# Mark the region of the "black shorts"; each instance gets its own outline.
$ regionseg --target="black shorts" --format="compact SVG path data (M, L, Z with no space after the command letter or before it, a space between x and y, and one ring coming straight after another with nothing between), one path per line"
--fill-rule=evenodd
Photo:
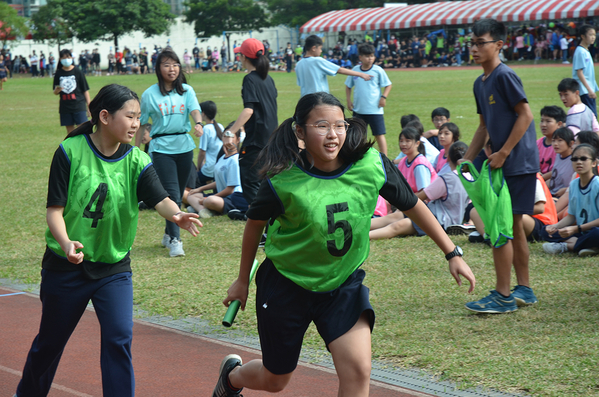
M87 111L79 111L81 112L69 113L60 113L60 118L61 126L66 126L79 125L84 123L88 121L87 116Z
M353 111L353 117L361 119L367 123L370 127L373 135L375 136L382 135L386 135L386 130L384 118L383 114L375 114L367 115L359 114Z
M327 292L314 292L304 289L282 275L275 267L271 260L267 258L260 266L256 276L257 291L256 296L256 312L264 366L272 373L278 375L287 374L295 370L301 350L304 335L309 325L313 321L327 346L336 339L348 332L357 322L363 312L368 310L371 331L374 325L375 315L369 300L369 289L362 284L366 272L359 268L337 289Z
M214 181L214 177L212 176L208 176L204 175L201 169L196 173L197 175L197 182L199 186L196 187L198 187L203 186L210 183ZM195 170L195 165L194 167L194 172Z
M238 192L235 192L230 195L223 198L224 202L223 214L226 214L233 209L237 209L245 213L248 209L248 204L242 193Z
M512 205L512 214L524 214L533 215L535 190L536 186L536 173L527 174L510 176L504 176L510 193Z
M533 217L532 219L533 219L535 224L533 229L531 233L528 237L528 240L531 241L539 242L543 240L541 233L545 226L545 224L538 219Z

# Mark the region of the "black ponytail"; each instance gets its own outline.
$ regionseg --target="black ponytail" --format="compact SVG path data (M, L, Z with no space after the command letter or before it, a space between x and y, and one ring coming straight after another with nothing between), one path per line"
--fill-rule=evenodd
M93 133L93 126L92 121L89 121L89 120L81 124L76 128L66 135L65 139L84 134L89 134Z
M255 68L259 76L264 80L268 75L270 68L270 61L268 57L262 53L262 50L259 50L257 58L251 58L247 57L247 58Z
M299 141L295 132L294 118L288 118L281 123L279 127L271 135L268 143L261 151L256 162L263 165L259 172L262 178L272 177L290 168L296 162L303 164L300 154Z
M218 123L215 119L213 119L212 124L216 132L216 135L218 139L222 141L223 133L224 132L220 127Z
M223 131L220 127L215 119L217 112L217 108L216 104L212 101L208 100L200 103L200 107L202 111L202 113L206 116L208 120L212 120L212 124L215 129L217 137L222 141Z

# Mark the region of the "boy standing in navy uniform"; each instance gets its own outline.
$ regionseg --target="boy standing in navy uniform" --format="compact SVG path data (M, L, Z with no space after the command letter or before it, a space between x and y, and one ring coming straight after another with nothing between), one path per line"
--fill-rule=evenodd
M530 286L529 277L529 250L523 226L523 214L533 214L536 179L535 175L539 170L539 158L533 117L520 78L508 67L500 62L499 54L504 44L506 29L502 23L492 19L483 19L474 23L471 50L474 61L483 67L484 74L474 82L474 91L480 122L468 151L463 158L472 161L482 149L486 141L490 140L493 153L489 156L488 163L491 169L502 168L512 201L513 225L513 240L498 248L492 248L496 274L496 287L490 295L478 301L466 303L466 309L481 313L503 313L515 311L518 306L535 304L537 300ZM513 263L516 272L518 285L510 292L511 269Z

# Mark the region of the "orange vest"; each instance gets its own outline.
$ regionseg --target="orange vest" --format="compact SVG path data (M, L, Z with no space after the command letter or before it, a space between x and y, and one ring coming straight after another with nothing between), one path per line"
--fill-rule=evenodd
M533 217L539 219L542 223L546 225L550 225L554 224L558 222L556 208L551 194L547 185L543 179L541 174L537 173L536 175L542 186L546 197L545 207L543 213L537 215L533 215Z

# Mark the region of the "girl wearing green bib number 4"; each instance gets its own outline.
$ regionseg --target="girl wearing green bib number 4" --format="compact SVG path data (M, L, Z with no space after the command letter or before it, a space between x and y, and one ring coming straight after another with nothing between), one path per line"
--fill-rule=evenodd
M332 355L339 379L339 396L367 396L369 392L371 361L370 335L374 324L374 312L368 297L368 288L361 284L366 274L360 267L368 257L370 222L379 194L408 215L432 238L446 255L452 275L461 286L460 274L470 282L470 293L476 282L469 267L463 260L461 250L453 244L426 206L416 198L407 182L389 159L372 148L372 142L366 142L366 125L359 119L345 119L344 108L337 98L327 93L319 92L303 96L297 104L294 116L286 120L273 134L261 155L263 180L256 197L246 214L248 218L244 234L239 276L229 289L223 302L226 306L238 299L244 309L248 295L249 275L262 233L268 221L272 220L265 247L266 257L256 275L257 292L256 303L262 358L242 365L240 356L228 355L222 362L219 379L213 393L214 397L239 396L242 388L277 392L283 390L290 380L297 364L305 331L313 320ZM298 149L299 140L304 142L305 150Z
M46 249L42 263L42 277L40 293L42 304L42 318L39 332L31 347L17 391L17 396L46 396L49 391L64 347L91 299L100 324L102 342L101 353L102 388L104 397L132 397L135 386L131 355L133 295L130 260L130 252L137 228L139 200L155 207L159 214L196 236L200 225L197 214L181 213L162 186L148 155L129 144L139 127L140 107L137 95L126 87L113 84L102 88L90 105L91 119L71 132L56 151L52 162L48 187Z

